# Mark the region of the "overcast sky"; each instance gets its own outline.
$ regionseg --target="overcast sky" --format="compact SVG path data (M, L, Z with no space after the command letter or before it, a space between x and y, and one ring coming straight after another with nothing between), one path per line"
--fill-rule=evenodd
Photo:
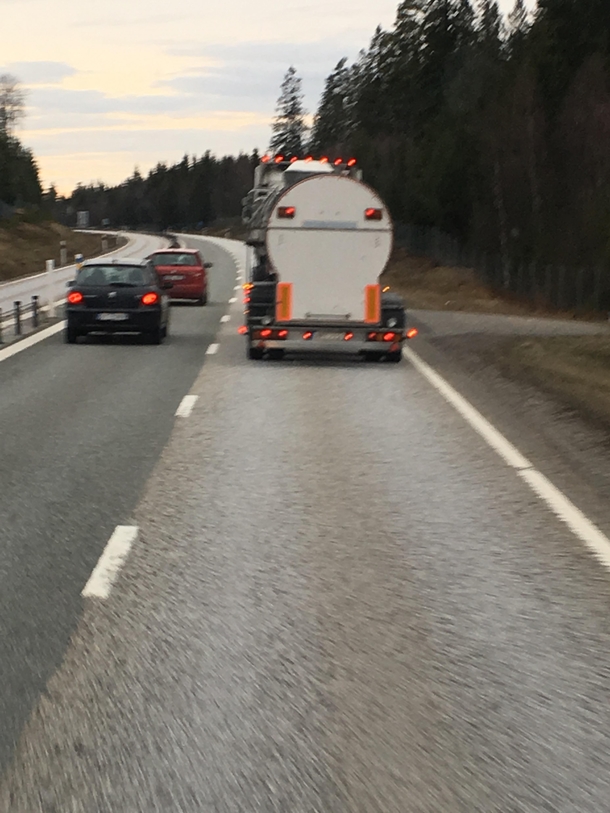
M0 0L1 38L0 71L15 74L28 90L28 115L18 135L35 152L44 186L54 183L62 193L69 193L78 181L116 183L130 175L136 165L145 173L160 160L172 163L186 154L200 155L208 149L220 155L266 148L279 87L288 65L294 64L302 78L308 110L315 111L325 78L343 55L353 59L361 48L366 47L376 26L391 27L399 0L243 0L106 0L102 3L70 0ZM499 0L504 12L512 7L514 0Z

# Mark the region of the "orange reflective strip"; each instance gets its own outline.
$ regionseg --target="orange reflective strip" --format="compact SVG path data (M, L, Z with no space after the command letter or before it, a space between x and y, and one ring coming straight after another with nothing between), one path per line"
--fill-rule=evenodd
M293 288L292 283L280 282L277 284L276 295L276 321L287 321L291 319L292 315L292 292Z
M365 323L370 324L378 324L381 320L381 298L380 285L376 284L377 285L367 285L365 288Z

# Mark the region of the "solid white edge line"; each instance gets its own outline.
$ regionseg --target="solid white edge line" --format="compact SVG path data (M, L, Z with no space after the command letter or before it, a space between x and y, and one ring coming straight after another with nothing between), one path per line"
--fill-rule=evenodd
M94 598L107 599L120 570L123 565L138 534L138 526L117 526L106 546L99 560L81 594L85 598Z
M231 317L229 314L226 314L221 317L221 323L227 323L230 321Z
M486 419L462 396L410 348L403 348L403 354L420 373L431 383L468 423L508 465L514 468L531 489L572 532L595 556L601 564L610 570L610 539L598 528L555 486L540 472Z
M198 395L186 395L182 400L178 408L175 413L175 417L189 417L199 397Z
M532 468L532 464L486 419L462 396L410 348L403 348L403 355L415 366L458 412L486 441L504 460L507 464L517 469Z
M65 322L61 321L30 336L16 342L5 348L0 351L0 362L4 361L13 356L58 333L63 330L65 326Z
M217 343L213 343L208 346L206 353L206 355L213 355L217 353L219 348L219 344Z
M610 540L558 489L541 473L534 469L519 471L519 475L527 482L530 487L572 531L589 549L604 566L610 570Z

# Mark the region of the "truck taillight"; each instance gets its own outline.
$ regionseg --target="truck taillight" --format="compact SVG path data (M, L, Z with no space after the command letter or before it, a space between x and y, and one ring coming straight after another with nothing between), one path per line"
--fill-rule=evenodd
M365 211L365 219L371 221L378 221L382 220L383 214L383 210L375 208L367 208Z
M356 165L357 161L354 157L347 162L347 166L351 168L352 167Z
M406 336L407 339L411 339L418 335L418 331L417 328L412 328L407 331Z
M283 219L294 219L296 212L296 208L291 206L286 207L278 207L278 218Z

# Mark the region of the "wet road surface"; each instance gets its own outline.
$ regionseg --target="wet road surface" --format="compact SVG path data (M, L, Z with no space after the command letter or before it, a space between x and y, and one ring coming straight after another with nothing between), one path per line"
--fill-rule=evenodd
M220 346L192 379L191 394L199 396L190 417L178 420L141 496L107 518L106 539L119 522L139 527L139 536L107 601L86 599L63 659L30 717L0 789L0 810L28 813L147 811L400 813L562 811L607 811L610 797L610 576L569 531L411 365L371 365L329 358L257 363L246 361L243 341L237 335L239 302L214 339ZM498 417L503 429L549 477L561 472L566 450L522 427L527 420L512 408L513 391L500 398L471 380L467 370L452 375L479 408ZM604 531L610 530L604 480L586 484L586 507ZM571 498L583 497L575 478L564 472L561 486ZM417 351L444 364L440 347L423 340Z

